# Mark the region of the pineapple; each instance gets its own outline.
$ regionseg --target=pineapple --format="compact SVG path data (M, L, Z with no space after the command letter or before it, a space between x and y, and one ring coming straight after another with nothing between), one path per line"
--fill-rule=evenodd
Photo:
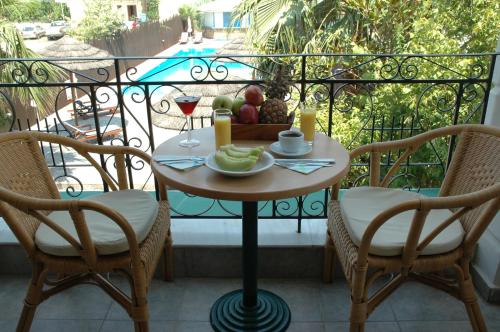
M287 105L284 100L289 90L291 83L281 67L273 80L267 82L267 87L265 93L267 98L261 106L259 114L259 123L268 124L286 124L288 120L287 117Z

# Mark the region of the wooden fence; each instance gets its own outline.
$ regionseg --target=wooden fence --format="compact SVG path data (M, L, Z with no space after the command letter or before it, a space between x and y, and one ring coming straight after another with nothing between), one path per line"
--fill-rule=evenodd
M176 16L168 20L161 22L151 22L141 23L137 28L123 32L117 38L111 39L103 39L88 41L91 45L107 51L114 56L153 56L170 47L177 43L183 30L183 25L180 17ZM128 60L120 63L122 72L129 67L138 65L143 60L138 60L126 59Z

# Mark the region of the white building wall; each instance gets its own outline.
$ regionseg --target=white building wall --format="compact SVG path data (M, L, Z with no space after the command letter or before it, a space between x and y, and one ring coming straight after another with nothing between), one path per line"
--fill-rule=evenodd
M214 15L214 28L217 29L222 29L224 27L223 24L223 13L221 12L216 12L218 13L213 13Z
M86 4L84 0L66 0L66 4L69 10L70 14L71 22L71 26L76 27L81 21L84 18L86 9Z
M87 4L93 0L66 0L65 2L69 9L71 18L71 22L72 26L77 26L81 21L84 17L86 12ZM115 0L111 2L114 10L115 10L122 16L123 20L128 20L128 12L127 5L135 5L136 7L137 16L140 17L141 13L146 9L142 5L142 0Z
M160 21L162 21L170 18L176 15L178 15L178 11L179 7L185 4L189 4L193 5L195 2L195 0L160 0L159 3L159 17Z

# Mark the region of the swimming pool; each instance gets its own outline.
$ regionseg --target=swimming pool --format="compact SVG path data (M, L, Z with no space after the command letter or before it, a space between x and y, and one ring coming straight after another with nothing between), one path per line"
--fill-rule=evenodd
M208 66L212 63L209 58L192 59L182 58L176 58L165 60L139 77L136 81L141 82L176 81L194 81L191 72L193 67L200 66L202 73L193 73L193 75L200 75L198 79L202 78L207 74ZM225 70L220 73L215 72L217 66L224 66L227 70L229 75L238 76L250 74L250 68L242 64L234 62L219 62L215 61L210 67L215 78L219 79L225 76ZM213 48L196 49L192 48L179 51L172 56L183 57L197 56L212 55L216 54L217 49ZM124 92L132 90L126 88Z

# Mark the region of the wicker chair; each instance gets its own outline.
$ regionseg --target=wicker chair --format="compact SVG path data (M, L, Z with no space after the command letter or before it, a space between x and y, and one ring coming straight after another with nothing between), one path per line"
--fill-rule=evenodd
M430 131L410 138L397 141L375 143L360 147L351 153L351 159L370 153L370 170L369 187L354 188L347 191L339 202L339 185L333 188L328 214L327 238L325 248L324 280L331 283L335 256L339 259L351 291L350 331L364 331L364 324L369 314L403 282L411 279L420 281L452 294L464 303L474 331L487 331L478 303L469 271L469 266L476 243L500 208L500 129L482 125L458 125ZM413 153L426 142L442 136L454 136L458 141L452 159L439 192L439 197L432 198L402 190L386 188L399 167ZM403 152L381 180L380 171L381 154L392 150ZM375 280L386 274L393 275L388 282L368 298L368 290Z
M150 157L138 149L121 146L98 146L80 142L70 138L38 132L15 132L0 135L0 213L26 251L33 267L32 277L16 331L29 331L38 304L57 293L82 282L91 283L99 286L123 307L133 319L136 331L148 331L148 319L147 290L161 255L165 253L164 275L166 280L172 280L172 244L170 230L169 207L164 186L160 186L160 203L141 190L128 190L126 161L129 156L150 162ZM112 191L87 199L72 199L62 200L39 146L42 142L70 147L84 157L93 165ZM119 272L125 275L131 286L131 297L112 285L102 274L109 272ZM90 153L113 156L116 168L116 180L91 157Z

